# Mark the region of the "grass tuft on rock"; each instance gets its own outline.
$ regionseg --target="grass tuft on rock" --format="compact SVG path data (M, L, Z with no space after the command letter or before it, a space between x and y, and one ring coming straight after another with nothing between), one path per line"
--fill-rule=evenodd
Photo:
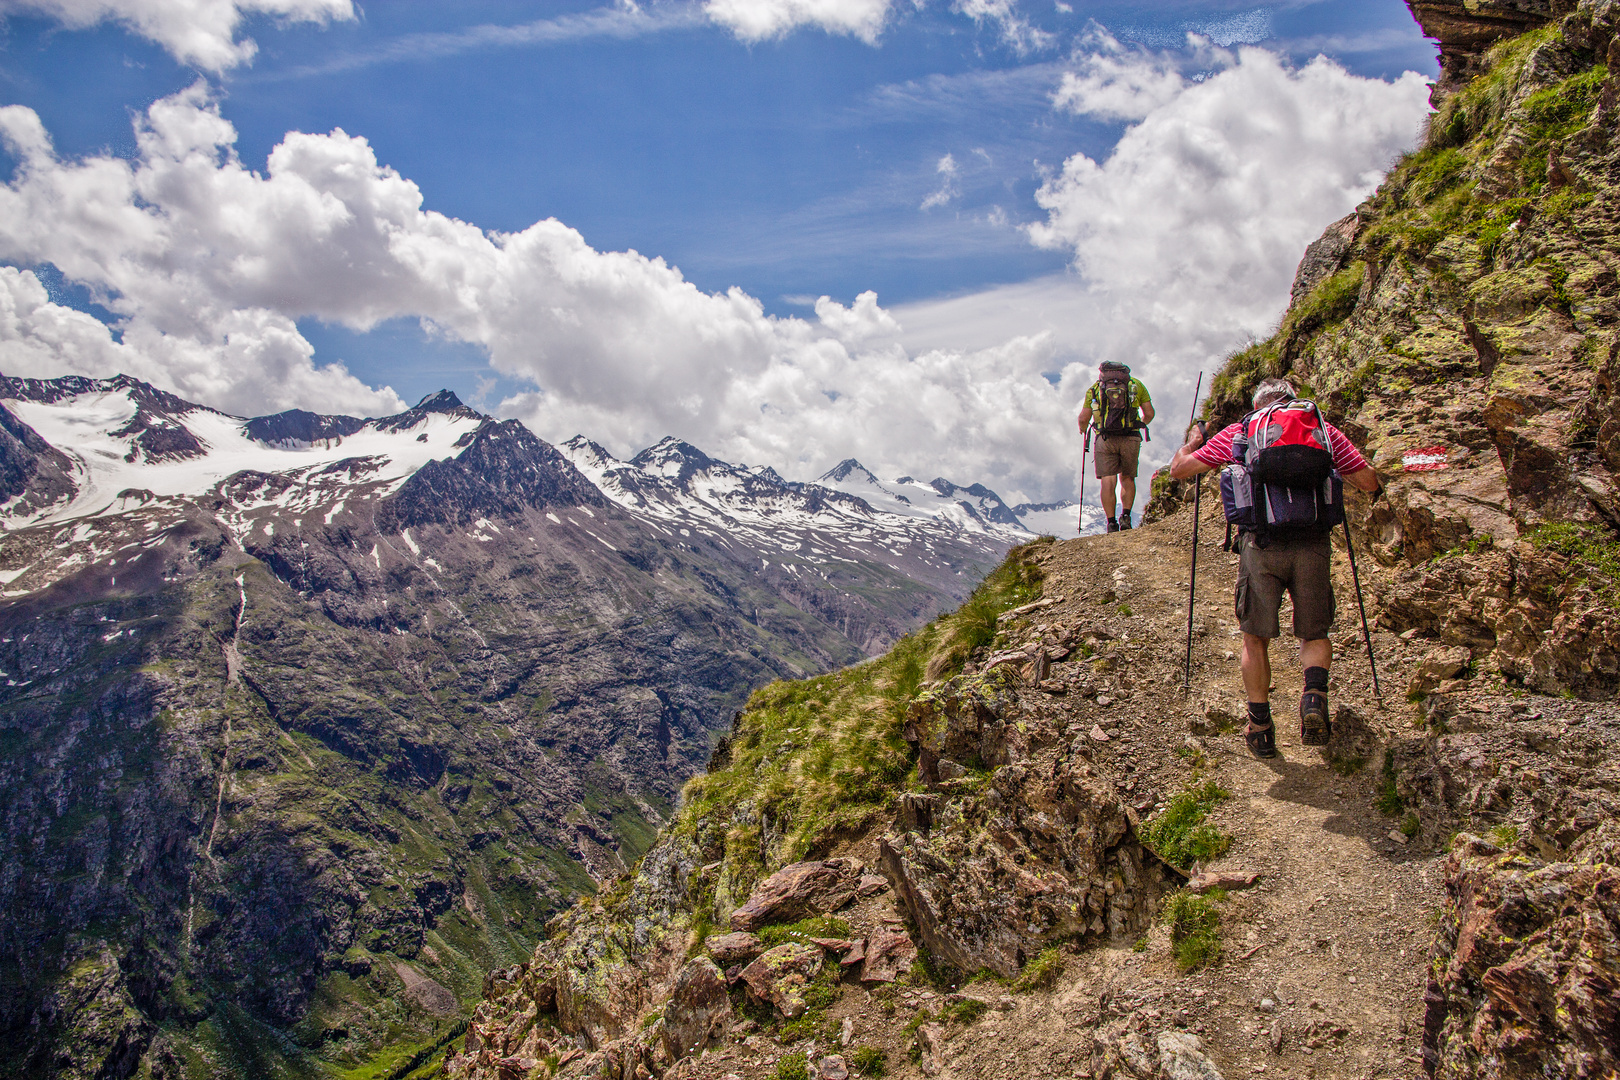
M1210 897L1184 892L1173 895L1165 907L1165 919L1169 926L1172 952L1178 967L1184 972L1205 968L1216 962L1221 955L1220 917L1214 901Z
M778 1062L775 1074L776 1080L809 1080L809 1068L806 1055L802 1052L792 1052L784 1055Z
M1018 992L1030 992L1035 990L1051 988L1064 971L1065 963L1060 946L1053 945L1047 948L1027 962L1012 984L1012 989Z
M1215 806L1229 798L1231 794L1212 779L1175 794L1162 813L1145 823L1140 831L1141 840L1164 861L1187 873L1196 862L1206 862L1223 854L1229 849L1232 838L1206 821Z
M886 1052L876 1046L868 1045L861 1045L854 1050L851 1057L851 1066L858 1075L874 1078L883 1077L887 1072L888 1061Z

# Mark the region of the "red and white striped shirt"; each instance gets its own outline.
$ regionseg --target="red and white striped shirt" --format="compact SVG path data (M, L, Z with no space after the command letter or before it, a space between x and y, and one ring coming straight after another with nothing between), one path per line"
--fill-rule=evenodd
M1331 424L1323 420L1323 425L1327 432L1332 450L1334 468L1342 475L1348 475L1369 467L1369 463L1342 432ZM1232 453L1232 439L1241 429L1241 422L1229 425L1205 441L1193 454L1200 461L1214 468L1235 462Z

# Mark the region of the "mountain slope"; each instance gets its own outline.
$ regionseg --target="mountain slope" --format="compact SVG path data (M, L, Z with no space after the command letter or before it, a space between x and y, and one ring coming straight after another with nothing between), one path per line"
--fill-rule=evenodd
M0 942L5 1071L41 1075L268 1075L402 1061L439 1038L489 970L529 954L547 916L635 861L669 813L681 782L709 756L711 735L762 682L856 662L965 591L1008 540L933 534L932 582L918 582L813 520L799 557L771 547L772 567L709 518L685 531L613 503L563 455L514 422L495 422L442 393L397 416L371 420L293 412L245 420L193 405L134 380L6 380L6 475L18 477L0 539L0 710L4 929ZM858 514L866 546L912 544L910 535ZM766 479L757 497L840 500Z

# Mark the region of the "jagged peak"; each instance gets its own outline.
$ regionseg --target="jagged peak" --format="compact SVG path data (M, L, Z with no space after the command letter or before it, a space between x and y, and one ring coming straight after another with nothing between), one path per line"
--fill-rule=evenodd
M632 458L630 463L640 468L656 471L668 471L668 465L675 464L680 466L682 471L704 469L717 463L701 450L691 444L672 436L666 436L657 443L639 452Z
M830 481L835 482L842 481L852 476L859 480L864 480L874 484L879 483L878 478L861 464L857 459L851 457L843 460L837 465L819 477L818 481Z
M448 389L442 389L422 398L412 410L418 412L453 412L458 410L467 409L454 392Z

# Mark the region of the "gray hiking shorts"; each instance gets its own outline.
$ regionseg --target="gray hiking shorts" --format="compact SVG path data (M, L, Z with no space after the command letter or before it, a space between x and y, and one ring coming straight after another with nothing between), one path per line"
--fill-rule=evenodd
M1095 477L1100 478L1122 475L1135 479L1138 472L1138 462L1142 440L1139 435L1105 436L1099 435L1096 439L1094 445Z
M1301 642L1326 638L1337 613L1330 570L1331 550L1328 536L1285 541L1273 541L1264 549L1256 545L1252 535L1241 536L1241 556L1235 596L1235 610L1240 629L1245 633L1269 640L1280 636L1279 610L1285 590L1293 601L1293 633Z

